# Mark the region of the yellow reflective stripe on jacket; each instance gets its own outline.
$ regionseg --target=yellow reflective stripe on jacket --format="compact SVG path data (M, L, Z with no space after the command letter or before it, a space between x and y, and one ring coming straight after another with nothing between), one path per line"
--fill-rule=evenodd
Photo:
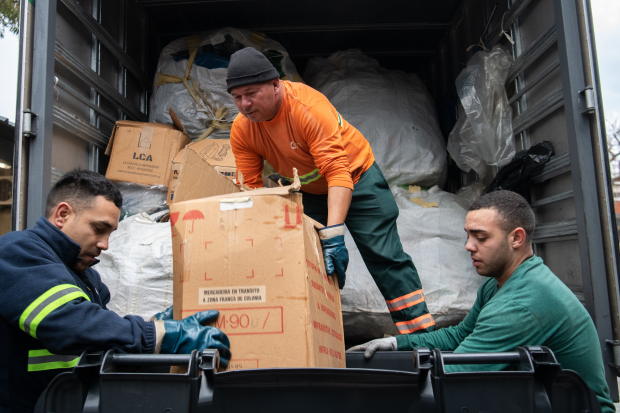
M305 185L315 181L322 177L320 173L318 168L306 174L299 176L300 181L301 185ZM292 182L294 178L284 177L286 179Z
M77 286L69 284L63 284L54 287L45 292L29 305L19 318L19 327L25 332L35 338L37 338L36 334L36 330L40 322L52 311L68 302L78 298L84 298L89 301L89 297Z
M56 355L51 353L47 350L30 350L28 356L28 371L40 371L73 367L77 365L80 357L73 355Z

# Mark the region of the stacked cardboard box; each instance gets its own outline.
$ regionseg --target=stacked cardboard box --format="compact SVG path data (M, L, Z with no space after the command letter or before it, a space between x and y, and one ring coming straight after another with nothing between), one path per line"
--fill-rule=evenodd
M174 126L152 123L146 123L130 121L117 121L106 150L106 155L111 156L107 170L106 175L109 180L130 182L147 185L157 185L168 186L171 174L171 162L175 155L191 142L185 129L172 109L169 110Z

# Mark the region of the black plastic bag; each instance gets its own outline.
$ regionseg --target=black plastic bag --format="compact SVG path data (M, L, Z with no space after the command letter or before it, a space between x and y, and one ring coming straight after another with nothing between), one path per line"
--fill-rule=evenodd
M491 184L485 189L484 194L500 190L509 190L517 193L521 195L530 203L530 178L535 174L541 171L545 165L555 153L551 144L548 140L535 145L526 150L517 153L509 164L501 168Z

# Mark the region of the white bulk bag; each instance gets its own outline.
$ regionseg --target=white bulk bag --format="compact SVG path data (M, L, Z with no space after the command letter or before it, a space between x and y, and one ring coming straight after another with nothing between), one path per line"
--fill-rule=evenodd
M447 158L445 142L441 134L433 101L421 80L414 74L381 68L376 60L366 56L359 50L348 50L335 53L327 58L314 58L309 61L304 76L307 83L325 95L345 119L362 133L371 145L377 163L390 185L417 184L425 188L445 183Z
M411 194L399 187L392 188L400 212L397 224L404 251L411 256L416 267L422 284L427 305L438 326L452 325L460 321L470 310L476 298L478 289L485 279L474 270L469 252L465 251L466 235L464 228L466 211L458 205L455 195L444 192L435 186L428 191ZM348 230L344 236L350 258L345 286L341 293L344 326L346 340L357 341L380 337L386 334L397 335L398 331L392 321L384 299L367 269L357 248ZM424 201L438 203L438 208L424 208L409 201L410 197L416 198L422 197Z
M120 222L118 228L110 237L108 250L102 252L100 258L101 262L95 266L103 281L109 289L111 294L111 300L107 307L121 316L128 315L138 315L147 320L155 314L164 310L173 304L173 275L171 231L169 222L161 223L155 222L152 218L162 213L150 216L144 213L139 213Z

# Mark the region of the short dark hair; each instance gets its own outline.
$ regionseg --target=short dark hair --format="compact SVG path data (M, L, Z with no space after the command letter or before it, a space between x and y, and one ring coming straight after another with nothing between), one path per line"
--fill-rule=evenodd
M506 190L499 190L484 195L472 204L469 210L474 211L484 209L494 209L497 213L499 217L502 230L508 233L519 227L523 228L526 234L526 241L530 244L535 228L535 215L525 198L514 192Z
M109 180L104 176L98 173L92 171L80 169L74 169L61 177L54 185L48 194L45 213L46 217L50 217L57 205L62 202L68 203L78 215L84 208L88 208L96 196L102 196L106 199L112 202L120 209L122 205L122 196L118 188Z

